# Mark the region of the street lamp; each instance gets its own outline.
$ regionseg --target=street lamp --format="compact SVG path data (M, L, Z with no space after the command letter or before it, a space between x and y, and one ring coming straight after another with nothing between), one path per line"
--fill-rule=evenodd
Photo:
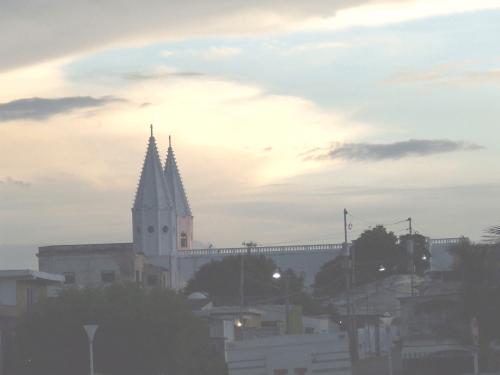
M289 278L285 273L284 275L278 267L273 273L272 275L273 279L277 280L281 279L282 275L284 277L285 287L285 313L286 319L285 334L289 334L289 318L290 320L289 313L290 315L289 309L290 305L289 296Z
M83 327L87 335L89 343L89 347L90 369L90 375L94 375L93 356L93 342L95 334L98 328L98 325L84 325Z
M382 263L379 267L378 271L381 272L387 271L386 270L386 269L384 265Z
M389 375L393 375L392 351L392 349L391 330L390 332L392 322L394 318L390 313L386 312L380 318L380 319L382 323L385 328L386 336L386 343L388 351L388 371Z

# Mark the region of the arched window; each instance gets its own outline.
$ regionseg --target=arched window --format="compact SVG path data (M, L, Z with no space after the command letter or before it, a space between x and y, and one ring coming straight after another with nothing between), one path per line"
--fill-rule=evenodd
M148 225L148 232L150 233L154 233L154 228L151 224L149 227Z
M188 246L188 241L187 234L183 232L182 232L180 236L180 244L181 248L187 248Z

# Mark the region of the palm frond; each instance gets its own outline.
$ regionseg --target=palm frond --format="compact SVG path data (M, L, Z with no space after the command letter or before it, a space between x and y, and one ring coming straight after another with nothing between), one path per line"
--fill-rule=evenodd
M496 244L500 243L500 225L495 225L497 226L491 226L484 230L484 234L485 233L482 237L483 238L485 242L490 243Z

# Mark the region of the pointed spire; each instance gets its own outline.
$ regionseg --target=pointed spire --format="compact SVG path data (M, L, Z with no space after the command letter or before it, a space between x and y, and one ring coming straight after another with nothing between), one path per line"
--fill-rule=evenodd
M192 216L191 210L189 204L184 188L181 176L176 162L175 155L172 148L171 141L171 136L169 136L169 144L165 166L164 173L168 188L173 199L174 205L175 206L177 215L182 216Z
M145 158L134 203L134 209L159 207L160 208L164 208L171 207L173 204L171 196L167 188L156 144L156 141L153 135L153 128L151 124L150 128L151 133Z

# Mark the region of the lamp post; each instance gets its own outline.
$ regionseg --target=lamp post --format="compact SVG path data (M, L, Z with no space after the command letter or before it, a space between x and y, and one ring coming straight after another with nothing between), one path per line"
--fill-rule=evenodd
M277 280L281 279L282 275L284 277L285 287L285 315L286 319L285 326L285 334L289 334L290 329L289 326L289 319L290 321L289 313L290 315L289 309L290 305L289 296L289 279L287 275L282 273L280 269L279 268L274 271L273 276L272 274L273 279Z
M87 335L89 343L89 348L90 368L90 375L94 375L93 356L93 342L95 334L98 328L98 325L84 325L83 327Z
M392 351L392 344L390 328L394 317L392 316L387 312L382 315L380 319L382 323L385 328L386 336L386 341L388 352L388 373L389 375L393 375Z

